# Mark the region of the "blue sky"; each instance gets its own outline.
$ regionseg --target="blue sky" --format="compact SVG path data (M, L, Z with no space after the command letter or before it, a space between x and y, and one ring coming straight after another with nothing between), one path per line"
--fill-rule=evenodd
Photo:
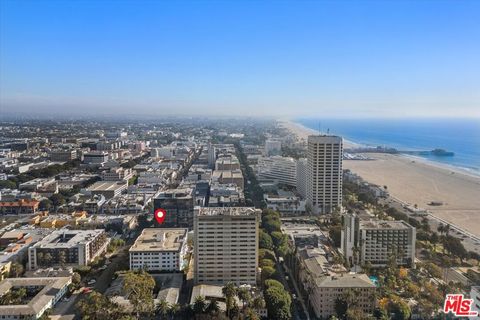
M450 116L463 117L480 116L480 1L455 0L377 1L109 1L43 1L1 0L0 8L0 111L51 114L68 113L165 114L266 115L278 117L307 116L324 117L435 117Z

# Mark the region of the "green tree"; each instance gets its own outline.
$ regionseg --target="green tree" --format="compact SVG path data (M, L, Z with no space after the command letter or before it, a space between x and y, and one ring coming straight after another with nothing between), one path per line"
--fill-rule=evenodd
M123 312L122 308L117 304L111 301L111 300L100 293L93 291L78 302L76 306L84 320L97 320L112 319L116 319L121 317Z
M154 310L153 290L155 286L155 282L151 275L142 270L143 271L135 272L129 271L124 274L123 292L131 303L134 311L139 318L141 313L145 315L151 314Z
M271 238L272 236L273 243L276 248L287 245L288 243L288 236L279 231L275 231L271 233Z
M53 263L53 257L51 253L50 252L46 252L43 256L43 261L44 265L50 267Z
M172 304L169 309L169 314L171 317L171 319L174 319L175 315L176 315L180 312L181 308L180 304L176 303L174 304Z
M10 180L0 180L0 189L15 189L17 188L17 184L14 182Z
M341 232L342 228L341 225L337 225L339 226L331 226L329 229L329 235L333 243L337 248L340 247L341 243Z
M259 264L261 268L268 267L266 266L274 268L275 266L275 262L269 259L261 259Z
M226 300L226 311L227 317L231 317L231 311L235 304L235 302L234 298L236 294L237 290L235 286L232 282L228 282L222 289L222 293Z
M266 266L262 268L261 273L262 282L265 282L265 280L273 278L276 274L276 270L272 267L268 266Z
M463 245L460 239L450 236L447 235L444 239L444 247L453 255L459 258L463 261L464 259L468 257L468 253L464 246Z
M265 249L272 250L273 248L273 242L271 236L262 230L260 228L259 235L259 246L261 249Z
M251 303L252 297L249 290L245 287L242 287L238 289L236 293L240 301L242 301L242 307L244 308Z
M259 259L268 259L274 261L276 260L275 254L272 250L264 249L259 249Z
M206 309L206 313L212 316L216 316L220 309L217 301L216 300L212 300L207 306Z
M349 308L346 313L346 319L349 320L363 320L368 319L367 315L365 314L361 308L357 307L352 307L354 308Z
M49 199L43 199L39 204L39 209L43 211L49 211L52 206L52 201Z
M160 300L158 304L156 306L156 313L161 316L160 317L161 319L165 319L167 316L169 312L169 305L167 301L165 300Z
M21 276L24 272L24 265L18 262L13 262L10 267L10 277L17 278Z
M193 306L193 311L195 315L195 318L200 315L204 313L206 309L206 305L205 298L202 296L197 296L195 299Z
M61 266L65 266L65 265L67 261L67 254L64 250L60 250L62 251L59 251L58 256L58 260Z
M398 298L397 298L393 300L392 299L389 305L389 311L394 314L392 318L392 319L397 320L405 320L409 319L411 315L411 311L410 308L407 303L405 303L402 299Z
M65 204L65 199L62 194L56 193L58 194L53 194L50 198L55 209L56 210L61 206Z
M291 319L292 315L290 310L291 304L291 297L285 289L275 285L267 288L264 292L265 301L269 316L274 319L284 320Z

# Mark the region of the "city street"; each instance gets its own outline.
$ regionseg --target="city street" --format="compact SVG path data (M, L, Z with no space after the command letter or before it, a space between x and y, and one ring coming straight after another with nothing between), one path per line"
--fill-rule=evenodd
M284 285L285 289L289 292L292 298L292 309L291 307L292 314L292 318L297 320L304 319L309 319L308 314L306 307L304 307L303 303L299 303L299 296L300 298L299 292L297 292L295 288L292 288L286 278L286 276L283 263L276 263L276 270L280 277L280 282ZM293 300L293 293L298 298ZM290 277L289 275L289 279L293 279ZM302 311L302 307L303 309L305 311Z

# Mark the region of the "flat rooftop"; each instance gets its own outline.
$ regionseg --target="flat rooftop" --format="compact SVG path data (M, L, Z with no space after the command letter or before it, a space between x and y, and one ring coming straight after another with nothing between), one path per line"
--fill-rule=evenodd
M113 191L122 188L126 186L126 183L124 183L116 181L100 181L95 183L86 189L92 192L99 191Z
M368 220L370 221L361 220L360 223L360 228L364 229L387 230L404 230L414 228L411 226L407 223L403 221L396 221L374 220Z
M173 199L171 198L178 199L185 199L192 198L193 190L193 188L187 188L179 188L164 190L160 191L155 197L155 199Z
M256 215L261 213L261 209L256 209L253 207L195 207L196 215L201 216L211 216L222 215L229 216Z
M308 142L321 143L341 143L343 140L343 138L339 136L331 135L311 135L309 136L308 137Z
M142 252L149 251L153 252L158 251L180 251L185 240L187 235L188 230L184 228L145 228L140 235L136 240L129 250L129 252Z
M58 230L54 231L50 234L35 244L33 247L40 248L69 248L77 246L79 244L83 244L87 243L91 241L103 233L104 233L104 229L97 229L93 230Z
M372 281L366 274L343 274L341 275L331 276L327 276L316 279L316 284L318 287L331 288L376 288L375 284Z
M30 287L34 286L43 287L27 304L19 305L4 305L0 306L0 316L12 316L16 315L31 316L38 314L49 302L55 298L59 291L71 282L71 277L46 277L38 278L32 277L34 278L8 278L0 282L0 295L3 295L13 288L24 287Z

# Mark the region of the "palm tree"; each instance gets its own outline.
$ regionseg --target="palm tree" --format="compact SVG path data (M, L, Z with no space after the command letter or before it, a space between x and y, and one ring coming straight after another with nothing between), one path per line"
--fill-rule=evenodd
M238 298L242 301L242 308L245 308L246 305L248 305L252 298L250 293L248 289L246 287L242 287L238 289L236 295L237 293Z
M226 299L226 313L228 318L230 316L230 312L234 305L234 297L236 294L237 289L233 283L232 282L228 282L222 289L222 293L223 295Z
M437 231L441 234L439 235L443 235L443 234L445 231L445 226L442 224L440 224L437 229Z
M160 315L161 317L161 319L166 318L167 315L169 310L169 305L167 301L166 300L162 300L157 304L156 309L156 313Z
M203 314L205 310L206 306L205 298L202 296L197 296L195 299L193 306L193 311L195 315L196 318L197 316L198 315Z
M171 317L171 319L174 319L176 314L178 314L178 312L179 312L181 308L180 304L176 303L171 305L168 311Z
M258 296L254 298L252 302L252 308L253 308L258 311L259 310L264 309L266 306L265 300L260 296Z
M219 308L218 302L215 300L211 300L207 307L206 306L205 312L208 314L213 316L217 314L220 309Z
M446 225L444 230L447 237L449 236L450 226L451 228L450 224L448 224Z
M437 233L433 232L429 240L430 240L430 241L433 246L435 252L436 250L436 245L438 244L439 238Z

